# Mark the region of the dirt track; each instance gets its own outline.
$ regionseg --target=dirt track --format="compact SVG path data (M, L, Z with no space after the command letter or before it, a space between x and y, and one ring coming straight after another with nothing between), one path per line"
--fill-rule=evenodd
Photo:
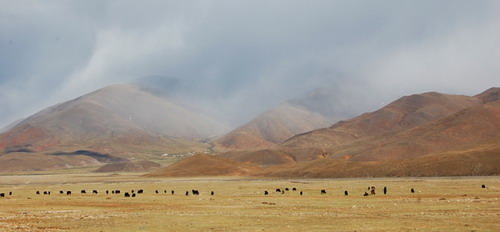
M278 230L297 231L494 231L500 231L498 220L500 213L500 177L457 178L347 179L319 180L254 180L229 178L147 179L131 175L61 174L57 175L15 176L0 176L0 193L13 191L14 195L0 198L0 231L274 231ZM145 193L133 198L123 198L123 192L133 190L144 189ZM372 185L377 187L377 195L365 197L361 195ZM194 188L200 191L199 196L185 196L185 192ZM122 190L121 195L105 194L105 190ZM70 190L74 193L70 196L59 194L60 190ZM283 194L275 192L276 188L291 188ZM51 195L35 195L37 191L51 191ZM382 195L383 186L388 186L388 195ZM320 195L320 189L326 189L327 195ZM94 189L100 191L97 195L90 193ZM350 192L350 196L344 196L345 189ZM81 194L80 189L85 189L88 194ZM263 191L267 190L271 193L265 197ZM410 188L414 188L416 192L410 194ZM216 195L209 196L212 189ZM303 191L304 195L300 196L298 191ZM485 189L481 188L482 183L486 185ZM299 190L291 191L294 186ZM170 190L176 190L172 196ZM161 191L156 195L155 190Z

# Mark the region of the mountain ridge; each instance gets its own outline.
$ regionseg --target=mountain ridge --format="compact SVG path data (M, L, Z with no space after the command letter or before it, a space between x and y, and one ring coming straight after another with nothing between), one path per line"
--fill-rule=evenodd
M201 114L188 110L177 104L174 100L152 94L139 87L128 85L113 85L95 91L69 101L54 105L36 113L20 122L15 126L0 135L0 155L18 152L43 155L48 159L53 156L49 154L61 152L68 154L79 150L87 150L127 159L137 157L152 156L156 154L187 152L200 152L208 150L208 145L198 141L199 139L221 133L225 130L224 124ZM1 156L0 160L7 162L7 157L16 158L9 156Z

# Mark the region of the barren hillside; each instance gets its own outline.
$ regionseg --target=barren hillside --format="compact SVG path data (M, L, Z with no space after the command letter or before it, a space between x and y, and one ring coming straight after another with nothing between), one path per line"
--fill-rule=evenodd
M259 168L253 165L241 163L220 157L204 154L199 154L184 159L169 166L160 169L147 175L151 177L181 177L194 176L241 176L248 175L257 171Z

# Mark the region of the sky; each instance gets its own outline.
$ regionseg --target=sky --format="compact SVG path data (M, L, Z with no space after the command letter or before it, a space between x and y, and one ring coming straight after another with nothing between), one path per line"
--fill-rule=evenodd
M105 86L120 83L133 83L152 80L165 90L225 115L234 123L241 123L286 100L300 96L316 88L327 86L367 111L374 110L404 95L433 91L454 94L475 95L491 87L500 86L500 1L466 0L376 0L325 0L240 0L139 1L117 0L45 1L31 0L0 0L0 128L18 119L27 117L49 106L72 99Z

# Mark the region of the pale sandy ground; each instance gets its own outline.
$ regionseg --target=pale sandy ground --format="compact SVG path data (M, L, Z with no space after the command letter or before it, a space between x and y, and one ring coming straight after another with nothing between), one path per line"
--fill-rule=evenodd
M0 198L0 231L500 231L500 177L446 178L351 179L267 180L237 179L226 177L212 178L154 179L141 177L137 174L110 175L106 174L63 174L45 175L0 176L0 193L12 191L14 195ZM124 198L122 192L144 188L145 193L133 198ZM372 185L378 187L376 196L362 197L363 193ZM186 190L199 189L200 196L184 196ZM120 195L104 194L105 190L122 190ZM59 190L73 190L72 196L59 195ZM51 191L51 196L35 195L37 191ZM284 194L276 193L275 188L291 188ZM383 195L382 190L385 185L389 188L389 195ZM99 195L90 194L93 189L99 190ZM326 189L327 195L320 195L320 189ZM85 189L88 194L80 194L80 189ZM350 196L344 196L345 189L350 192ZM264 190L270 191L270 195L264 196ZM214 196L209 195L209 191L216 191ZM416 192L410 194L410 188L414 188ZM481 188L482 183L486 185L486 189ZM169 193L175 189L175 196ZM295 186L298 191L290 191ZM161 194L154 193L157 188ZM304 195L300 196L299 191L303 191Z

